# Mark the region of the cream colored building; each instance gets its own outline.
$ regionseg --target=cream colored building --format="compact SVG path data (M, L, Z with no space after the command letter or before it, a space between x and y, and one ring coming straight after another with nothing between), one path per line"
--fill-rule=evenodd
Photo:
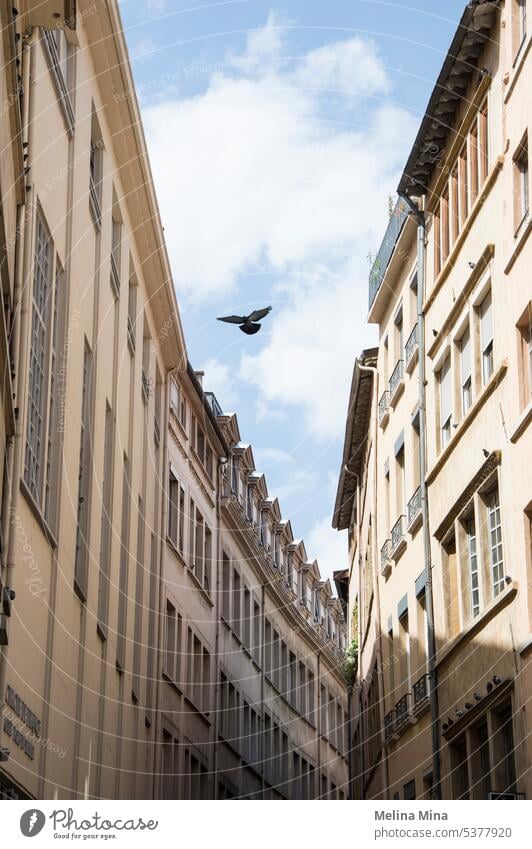
M17 427L11 469L10 534L3 552L16 596L9 624L9 644L2 649L2 701L1 743L11 754L0 766L1 791L9 797L152 797L157 734L156 703L158 601L162 548L160 540L166 376L183 361L184 344L124 40L115 2L94 5L81 1L75 18L69 18L70 4L55 3L23 4L15 24L20 52L22 146L26 157L21 216L26 224L17 244L21 278L20 323L13 352ZM65 25L44 31L35 25L55 26L67 18ZM2 169L10 162L2 154Z
M345 623L340 602L332 596L330 582L321 579L317 562L309 562L303 542L294 540L290 523L282 519L278 502L269 498L265 478L256 471L251 447L242 443L236 415L225 415L213 394L203 391L202 378L189 367L176 373L171 382L166 490L166 546L163 561L163 625L159 706L161 733L158 794L164 798L271 799L347 798L346 748L347 706L342 666L345 647Z
M351 605L358 601L360 628L359 676L366 692L374 684L380 724L377 731L368 707L359 723L359 753L372 749L370 761L358 758L361 792L370 797L413 798L532 797L530 732L532 559L531 554L532 489L525 471L531 454L531 230L528 142L532 122L529 2L468 4L430 101L399 186L399 199L370 279L370 321L379 327L377 370L372 376L372 401L352 391L353 417L368 439L367 455L357 459L367 499L359 498L360 514L348 515L347 503L356 498L344 472L339 486L335 525L352 529ZM366 527L371 519L373 544L369 558Z
M2 282L4 289L4 330L0 329L0 361L3 371L0 445L7 456L2 516L0 795L5 798L345 798L348 790L346 753L345 624L341 605L268 494L264 478L255 471L251 448L241 445L236 416L226 416L188 361L117 4L49 2L20 5L18 17L2 4L2 92L7 118L1 125Z

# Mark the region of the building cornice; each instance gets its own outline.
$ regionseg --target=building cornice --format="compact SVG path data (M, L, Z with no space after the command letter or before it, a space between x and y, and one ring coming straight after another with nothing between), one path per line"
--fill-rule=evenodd
M92 0L80 0L78 16L82 20L96 72L95 78L100 90L104 113L116 153L119 174L125 191L125 203L132 222L135 242L140 256L143 260L142 269L157 327L165 330L159 334L158 343L168 369L186 368L186 347L159 210L141 117L119 10L116 0L112 0L98 7L98 14L94 14Z

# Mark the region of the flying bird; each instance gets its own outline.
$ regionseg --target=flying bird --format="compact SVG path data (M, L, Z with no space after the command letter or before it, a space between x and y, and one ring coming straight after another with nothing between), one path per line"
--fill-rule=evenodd
M216 320L232 324L238 324L241 331L248 335L253 335L259 332L261 328L260 320L267 316L271 312L272 308L271 306L267 307L267 308L256 310L247 316L241 316L235 315L223 317L220 317Z

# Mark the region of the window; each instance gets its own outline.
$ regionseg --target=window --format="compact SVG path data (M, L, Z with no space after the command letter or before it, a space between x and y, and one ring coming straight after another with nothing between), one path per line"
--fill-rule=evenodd
M168 599L166 605L165 628L165 663L164 670L166 675L175 683L180 683L181 642L182 638L182 617L177 613L174 605Z
M528 140L527 134L520 144L514 157L515 177L514 202L515 214L515 227L517 233L522 222L528 217L530 196L529 181Z
M136 347L136 327L137 305L137 285L133 276L130 276L128 292L128 305L127 328L127 340L130 353L133 357Z
M513 8L512 36L513 50L516 60L527 37L527 0L513 0L512 4Z
M478 615L480 608L479 568L478 568L477 545L476 529L474 516L466 522L467 544L467 551L469 570L472 613L474 617Z
M459 344L460 348L461 389L461 401L462 415L465 416L471 406L472 400L472 369L471 346L471 339L469 325L461 339Z
M113 211L112 226L112 246L110 260L110 282L114 297L118 299L120 291L121 252L122 238L122 225L117 216L116 219Z
M451 438L452 429L452 390L451 359L449 355L443 365L439 373L440 403L440 446L442 449L447 445Z
M179 483L172 469L170 469L169 478L169 494L168 517L168 537L176 548L182 553L184 549L185 495L183 488Z
M404 800L416 800L416 787L415 778L406 783L403 788L403 796Z
M518 337L518 357L519 379L520 406L522 410L530 401L532 397L532 301L527 306L517 325Z
M466 140L455 161L445 167L449 176L442 190L440 201L436 206L433 217L434 260L435 276L439 274L449 255L451 249L457 239L478 196L480 188L488 176L489 164L488 108L487 100L479 110L466 134Z
M112 506L113 449L113 413L109 404L106 400L105 411L103 479L101 483L102 495L101 530L100 555L100 570L98 594L98 634L105 640L108 615L109 585L111 536L112 522L111 510Z
M129 569L130 545L130 503L131 493L129 460L125 453L123 459L122 504L120 546L120 554L118 598L116 666L119 672L123 673L125 666L126 623L128 603L127 593Z
M465 735L451 745L451 776L453 799L464 800L469 799L469 775L468 770L467 745Z
M31 338L29 374L24 480L35 502L42 508L45 469L48 469L48 480L52 471L52 463L46 464L51 445L49 441L56 438L52 429L56 406L54 402L57 374L57 342L53 337L58 324L52 329L52 315L59 323L59 316L55 315L54 305L57 301L59 287L62 277L53 284L53 244L39 209L36 218L36 236L32 301Z
M89 204L91 213L95 224L100 228L102 215L101 209L102 201L103 152L103 142L100 130L95 116L93 113L92 122L89 161Z
M89 511L90 489L90 475L92 467L90 427L91 405L92 353L85 339L84 359L83 364L81 416L80 427L80 448L79 461L77 522L75 568L75 585L78 593L85 601L87 590L87 576L89 553Z
M489 544L494 596L498 595L504 588L505 582L502 541L501 516L498 487L489 494L487 499L488 509L489 539Z
M488 799L491 794L514 794L518 793L513 724L513 717L511 696L495 705L473 725L469 726L457 741L451 744L451 774L453 799Z
M494 366L493 337L492 298L491 290L480 305L481 356L482 364L482 375L483 385L485 385L493 374Z
M180 392L179 387L175 380L171 379L170 382L170 410L177 418L179 411L179 396Z
M224 551L222 559L222 615L226 622L230 622L230 613L231 591L230 582L231 570L229 558Z
M241 618L241 600L240 596L241 592L240 574L235 567L233 570L233 600L232 623L233 628L238 637L240 636Z

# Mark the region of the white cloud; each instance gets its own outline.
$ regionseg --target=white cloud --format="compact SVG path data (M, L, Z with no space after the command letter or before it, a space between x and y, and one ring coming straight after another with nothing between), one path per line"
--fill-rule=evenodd
M360 304L366 305L364 263L352 261L345 264L338 273L311 276L291 292L288 304L279 311L266 344L256 356L243 355L241 365L242 376L257 387L265 406L279 403L303 414L305 432L324 439L334 439L341 435L345 426L348 387L352 372L354 357L361 348L369 346L373 342L374 330L365 325Z
M311 561L317 559L321 574L323 579L329 578L332 583L333 572L347 568L348 557L346 533L331 529L331 517L326 517L321 520L317 521L305 539L305 548Z
M291 58L283 40L282 19L271 14L266 27L251 34L241 57L230 56L226 68L213 74L206 92L185 100L170 99L145 110L145 125L178 295L197 303L227 295L241 285L241 300L252 301L250 271L268 271L285 278L287 284L272 297L274 311L261 335L259 353L242 359L240 376L257 387L257 417L303 409L304 426L321 439L338 438L344 426L348 386L355 355L374 338L366 326L368 251L378 246L386 224L386 198L404 160L407 142L413 137L414 121L405 111L372 96L388 93L390 83L374 43L361 38L342 40ZM318 89L343 89L357 94L340 100L346 106L340 113Z
M318 79L320 66L327 81L344 76L362 93L372 93L383 86L384 69L379 63L373 45L358 39L310 52L300 60L299 70L273 71L269 62L257 76L245 73L247 62L241 66L238 78L225 73L214 73L206 93L184 100L172 100L147 108L143 114L177 289L195 302L233 289L238 275L260 264L282 271L327 252L351 248L357 231L365 241L374 230L372 215L384 209L383 182L397 166L398 153L405 122L398 109L392 117L400 122L388 125L389 136L379 132L390 116L385 107L378 107L365 119L366 109L360 112L363 128L347 123L341 128L327 120L319 94L299 88L296 77ZM245 57L276 54L280 47L267 26L264 33L252 33Z
M310 51L303 59L293 74L293 79L302 85L319 89L336 89L344 92L372 94L387 92L390 84L384 67L373 42L357 37L348 40L332 43Z
M213 356L203 363L199 370L205 372L204 383L205 390L214 393L224 412L233 411L237 404L238 395L233 373L229 366Z

